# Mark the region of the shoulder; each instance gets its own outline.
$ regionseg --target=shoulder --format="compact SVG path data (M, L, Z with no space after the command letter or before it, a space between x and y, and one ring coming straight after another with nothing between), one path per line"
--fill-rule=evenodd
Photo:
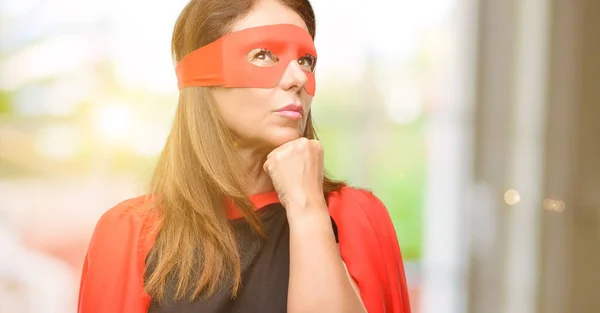
M147 218L149 210L145 209L150 202L151 201L148 196L139 196L139 197L128 199L119 203L105 212L99 219L94 230L94 236L103 235L107 232L112 232L123 227L130 227L143 222Z
M98 253L98 251L109 250L113 250L119 246L127 246L136 242L145 229L148 229L153 219L152 200L149 196L139 196L139 197L128 199L119 203L105 212L99 219L94 229L88 250L88 257Z
M340 191L332 193L329 198L329 208L330 212L334 218L338 217L338 219L357 218L366 218L372 222L377 224L381 222L385 222L390 219L388 211L383 202L369 190L361 189L350 187L343 187Z
M341 256L347 266L349 272L359 287L364 304L369 312L410 312L406 281L402 259L395 229L387 209L381 200L368 190L345 187L338 192L332 193L329 198L329 206L330 214L338 226L338 230Z
M368 190L345 187L338 192L332 193L329 198L329 211L332 217L337 224L340 244L340 252L350 274L357 284L360 290L362 300L368 312L400 312L409 313L410 309L402 256L393 224L387 209L381 200Z
M117 204L102 214L98 222L97 226L105 226L105 224L109 224L108 226L112 226L110 224L119 223L125 221L135 221L143 219L145 215L147 205L151 203L152 199L148 196L144 195L133 198L127 199Z
M84 263L80 282L78 312L92 313L97 312L146 312L150 297L143 293L144 262L147 254L153 243L154 233L153 228L149 227L152 216L151 198L144 196L123 201L107 211L101 216L97 223L90 241Z
M350 201L353 202L358 202L362 204L376 203L380 203L382 201L378 197L373 194L370 190L361 188L357 188L348 186L344 186L338 191L332 192L330 196L330 200L340 200L346 202Z

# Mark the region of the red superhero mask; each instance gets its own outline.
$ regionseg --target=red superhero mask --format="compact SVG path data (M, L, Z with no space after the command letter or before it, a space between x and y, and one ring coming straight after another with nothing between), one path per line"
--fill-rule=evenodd
M279 82L290 62L296 61L305 72L307 76L307 82L305 86L307 93L314 96L315 90L315 81L314 72L317 54L311 35L304 29L295 25L287 24L277 24L250 28L230 33L209 44L194 51L187 55L177 64L176 69L179 89L192 86L210 86L272 88Z

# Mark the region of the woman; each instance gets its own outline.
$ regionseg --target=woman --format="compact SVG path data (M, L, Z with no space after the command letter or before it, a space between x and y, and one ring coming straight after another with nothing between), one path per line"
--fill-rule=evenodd
M78 311L82 313L235 312L410 312L403 266L394 228L382 202L369 192L350 188L323 175L323 149L316 139L310 112L315 86L314 74L317 56L313 41L315 33L315 16L308 0L192 0L184 9L175 26L172 45L180 91L179 103L172 129L153 176L151 195L125 201L103 215L96 226L86 257L81 282Z

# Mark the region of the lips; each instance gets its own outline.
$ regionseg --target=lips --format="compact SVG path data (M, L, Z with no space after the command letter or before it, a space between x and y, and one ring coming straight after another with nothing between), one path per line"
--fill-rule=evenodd
M295 104L291 104L277 110L277 112L295 112L301 114L299 115L304 115L304 111L302 106L300 105Z
M300 105L295 104L291 104L276 110L276 114L285 118L297 121L302 120L302 118L304 114L304 110L302 106Z

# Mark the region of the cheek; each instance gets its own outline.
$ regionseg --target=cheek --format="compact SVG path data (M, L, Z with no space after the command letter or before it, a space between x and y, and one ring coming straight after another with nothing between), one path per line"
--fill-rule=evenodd
M252 132L254 128L260 127L261 120L263 120L266 113L269 109L269 103L270 95L264 89L248 88L219 88L214 91L213 94L219 113L227 126L238 135L246 134Z

